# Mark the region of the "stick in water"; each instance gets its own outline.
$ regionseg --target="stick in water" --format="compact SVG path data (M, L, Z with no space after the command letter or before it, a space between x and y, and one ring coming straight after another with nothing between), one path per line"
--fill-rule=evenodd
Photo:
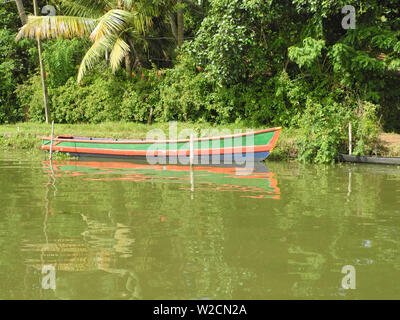
M191 134L190 139L190 166L194 165L193 164L194 156L194 149L193 134Z
M51 140L50 143L50 160L52 160L52 148L53 144L54 128L54 119L52 122Z
M349 138L349 155L352 155L352 126L350 121L349 123L349 134L348 132Z

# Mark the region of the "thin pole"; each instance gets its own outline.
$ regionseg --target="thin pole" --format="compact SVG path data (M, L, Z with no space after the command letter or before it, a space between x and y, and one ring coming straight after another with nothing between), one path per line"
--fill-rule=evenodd
M193 166L194 154L194 147L193 134L191 134L190 139L190 159L189 157L190 166Z
M194 185L194 173L193 166L190 166L190 175L191 191L191 200L195 199L194 198L194 190L195 192Z
M51 118L48 107L48 92L46 83L45 78L45 67L43 62L42 53L42 47L40 39L40 35L38 35L37 38L38 52L40 67L41 79L43 91L44 108L45 110L46 123L50 123L51 119ZM35 16L38 16L39 14L37 0L33 0L34 12Z
M50 162L52 159L52 149L53 145L54 129L54 119L52 122L51 140L50 143Z
M352 155L352 127L351 122L349 122L348 126L348 130L349 146L349 155Z
M179 48L181 47L183 43L184 31L184 21L183 17L184 13L183 14L182 0L178 0L177 3L177 43Z
M191 134L190 137L190 154L189 158L190 166L190 174L191 192L191 198L193 201L194 197L194 174L193 170L194 156L194 143L193 134Z
M349 169L348 176L348 190L347 197L348 197L347 201L349 201L349 198L351 194L351 184L352 174L350 170Z

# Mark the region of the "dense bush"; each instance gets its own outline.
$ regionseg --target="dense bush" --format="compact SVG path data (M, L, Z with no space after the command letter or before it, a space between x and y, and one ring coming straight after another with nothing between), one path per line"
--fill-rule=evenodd
M0 7L0 124L5 123L19 121L23 120L24 116L24 110L16 103L16 97L14 92L18 84L26 79L32 71L34 62L29 55L29 49L33 41L25 40L18 43L14 41L19 22L17 14L11 8L11 3Z
M44 49L43 58L45 62L46 78L48 86L53 87L63 86L71 77L76 77L78 72L79 64L89 46L87 40L85 40L76 38L71 40L62 39L58 39L47 42L43 44Z
M52 118L58 123L79 123L83 122L94 123L105 121L130 120L129 116L121 112L121 100L124 93L124 88L128 86L125 82L107 73L103 74L98 73L83 83L76 83L76 79L72 76L63 86L53 87L49 87L49 101ZM39 75L31 78L29 82L19 87L17 91L20 105L30 110L27 115L30 121L44 122L42 89Z

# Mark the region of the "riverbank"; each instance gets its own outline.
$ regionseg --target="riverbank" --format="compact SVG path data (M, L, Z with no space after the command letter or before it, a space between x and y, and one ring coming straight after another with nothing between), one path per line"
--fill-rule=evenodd
M107 122L98 124L56 124L54 130L54 135L68 135L110 138L130 138L134 139L141 138L145 138L147 133L151 130L160 129L168 136L170 123L157 123L150 125L137 123L115 122ZM0 125L0 150L24 150L30 153L40 153L41 141L41 136L50 136L51 132L51 125L40 123L16 123L18 124ZM275 149L270 155L269 160L287 160L296 159L298 155L298 150L296 139L298 132L296 129L283 129ZM194 129L201 136L214 135L211 130L217 130L221 132L228 129L233 134L234 130L261 129L265 127L255 127L251 128L242 124L215 125L207 123L198 123L178 122L177 127L178 136L182 130L189 129ZM388 133L382 133L379 138L382 150L380 156L400 156L400 134Z

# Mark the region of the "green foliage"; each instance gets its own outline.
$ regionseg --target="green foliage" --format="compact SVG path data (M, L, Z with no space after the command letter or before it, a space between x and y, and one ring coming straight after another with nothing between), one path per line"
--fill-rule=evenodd
M106 73L107 74L98 74L88 79L88 82L77 84L74 77L69 78L65 85L54 88L49 88L50 104L51 115L54 120L59 123L78 123L82 122L97 123L104 121L129 120L126 115L121 112L121 105L120 101L127 83L122 80ZM41 85L39 75L32 78L30 82L19 87L17 91L19 99L21 105L29 109L28 117L32 121L44 121Z
M377 149L378 141L377 137L379 128L379 120L377 116L377 111L379 106L374 104L370 102L365 101L359 103L356 114L356 121L352 120L356 124L355 131L356 144L354 150L354 154L358 155L377 154Z
M83 57L88 46L88 41L76 38L71 40L59 39L44 44L44 52L43 56L45 63L45 67L47 75L47 82L50 87L57 87L63 85L72 77L76 77L78 73L79 64Z
M24 41L17 43L14 42L16 27L18 24L18 16L7 6L1 6L0 9L0 124L11 122L23 119L24 114L22 108L17 105L14 91L18 83L24 79L29 73L32 61L29 58L27 50L30 41Z
M131 75L124 93L122 96L121 111L121 119L128 121L147 122L151 112L157 116L157 106L160 101L159 84L164 76L164 72L153 68L153 70L138 70Z
M336 156L341 149L341 145L345 139L346 119L348 115L345 108L331 99L327 98L321 100L314 97L307 98L306 107L300 121L302 125L302 131L298 140L299 154L299 159L305 162L328 163L334 161Z
M307 38L303 40L303 47L297 47L293 46L288 48L288 54L289 58L297 63L301 67L305 66L309 68L313 66L318 60L316 59L321 57L322 53L321 51L325 48L325 40L316 40L312 38Z
M40 139L38 139L36 135L29 133L18 132L15 134L7 136L5 135L0 135L0 151L1 149L5 150L7 149L30 150L39 150L40 146Z
M160 99L157 110L157 119L161 121L174 120L182 120L186 121L191 120L206 120L203 118L209 118L218 119L219 113L223 111L218 109L218 105L213 105L213 99L212 94L214 86L213 81L208 80L203 72L197 70L193 61L185 56L178 56L180 63L174 69L168 70L164 79L160 84Z
M254 74L255 70L262 71L267 71L268 67L263 59L267 52L263 46L264 40L259 40L253 30L253 28L263 22L269 13L270 1L252 0L241 1L221 0L211 0L211 11L203 21L194 41L187 45L187 51L198 60L199 65L206 66L206 70L209 71L209 76L216 79L221 82L230 84L239 82L246 78L248 74Z

